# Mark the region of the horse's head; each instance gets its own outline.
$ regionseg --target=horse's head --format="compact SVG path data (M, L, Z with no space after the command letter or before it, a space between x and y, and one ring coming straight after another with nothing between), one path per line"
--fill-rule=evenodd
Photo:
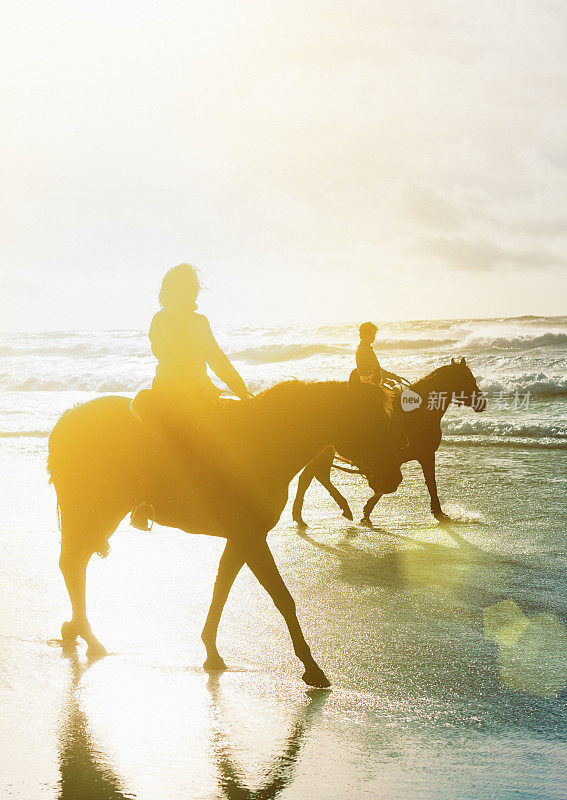
M458 403L473 408L475 412L483 412L486 408L486 398L478 386L476 380L466 362L464 357L458 362L453 358L450 365L447 369L451 374L451 390L453 400Z
M390 436L390 422L389 417L392 407L392 394L388 389L368 382L362 382L358 373L355 369L351 374L348 386L347 402L340 428L340 433L335 443L336 450L358 467L365 476L372 490L381 494L395 491L401 482L402 478L397 455Z

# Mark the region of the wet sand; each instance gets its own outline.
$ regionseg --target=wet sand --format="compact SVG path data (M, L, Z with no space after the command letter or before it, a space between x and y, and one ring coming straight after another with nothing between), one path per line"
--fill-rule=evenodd
M429 515L427 494L417 467L407 465L403 487L375 509L373 531L345 521L321 487L309 490L303 514L311 527L299 537L288 507L268 541L296 602L308 642L333 684L331 692L307 690L281 619L247 569L238 578L221 623L219 646L230 671L210 677L202 669L203 649L199 639L223 542L155 527L151 534L136 533L124 522L114 536L108 559L94 558L89 569L88 600L92 627L111 655L89 665L82 645L65 653L57 642L61 622L69 616L67 596L58 569L58 537L52 489L46 484L44 439L1 441L2 485L0 503L0 796L22 799L137 797L143 800L231 798L488 798L564 798L567 758L564 627L567 608L564 533L565 451L445 447L439 454L439 492L462 522L442 529ZM357 477L336 474L336 482L350 500L357 520L369 491Z

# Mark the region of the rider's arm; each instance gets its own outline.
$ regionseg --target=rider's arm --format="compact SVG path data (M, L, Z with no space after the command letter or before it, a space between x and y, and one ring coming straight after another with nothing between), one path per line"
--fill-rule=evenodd
M382 368L382 373L383 379L385 379L397 381L398 380L398 376L397 375Z
M205 320L206 326L206 358L207 362L217 377L223 381L233 393L241 399L246 399L252 396L242 378L231 363L216 341L213 335L207 320Z
M393 381L397 383L407 383L407 380L401 377L395 373L386 371L382 369L382 374L385 379Z

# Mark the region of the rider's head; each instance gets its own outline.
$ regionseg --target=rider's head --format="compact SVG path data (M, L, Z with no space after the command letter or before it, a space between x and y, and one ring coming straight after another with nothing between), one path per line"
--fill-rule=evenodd
M185 308L196 309L196 299L200 288L200 283L197 271L195 267L186 263L183 263L169 270L165 275L163 279L159 295L159 302L163 308Z
M359 328L359 333L361 341L366 342L371 344L374 340L377 332L377 328L375 324L371 322L366 322L361 324Z

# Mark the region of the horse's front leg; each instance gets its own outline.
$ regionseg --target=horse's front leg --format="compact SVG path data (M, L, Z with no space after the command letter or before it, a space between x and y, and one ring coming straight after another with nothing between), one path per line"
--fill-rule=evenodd
M295 603L278 570L265 538L244 541L239 541L238 545L250 569L270 596L286 622L292 641L295 653L302 662L305 668L303 679L308 685L319 687L328 687L330 683L327 677L315 661L301 629L296 613Z
M363 509L363 516L361 520L361 524L368 526L372 526L372 522L370 518L370 514L371 514L382 495L380 494L374 494L366 503Z
M222 613L232 586L240 570L244 563L244 559L240 552L231 541L228 540L220 560L217 576L215 582L211 604L201 636L207 652L204 668L208 670L226 670L226 664L218 652L216 642L218 627Z
M439 521L446 521L450 518L443 513L437 491L435 468L435 452L431 452L418 460L422 468L424 477L430 496L432 514Z

